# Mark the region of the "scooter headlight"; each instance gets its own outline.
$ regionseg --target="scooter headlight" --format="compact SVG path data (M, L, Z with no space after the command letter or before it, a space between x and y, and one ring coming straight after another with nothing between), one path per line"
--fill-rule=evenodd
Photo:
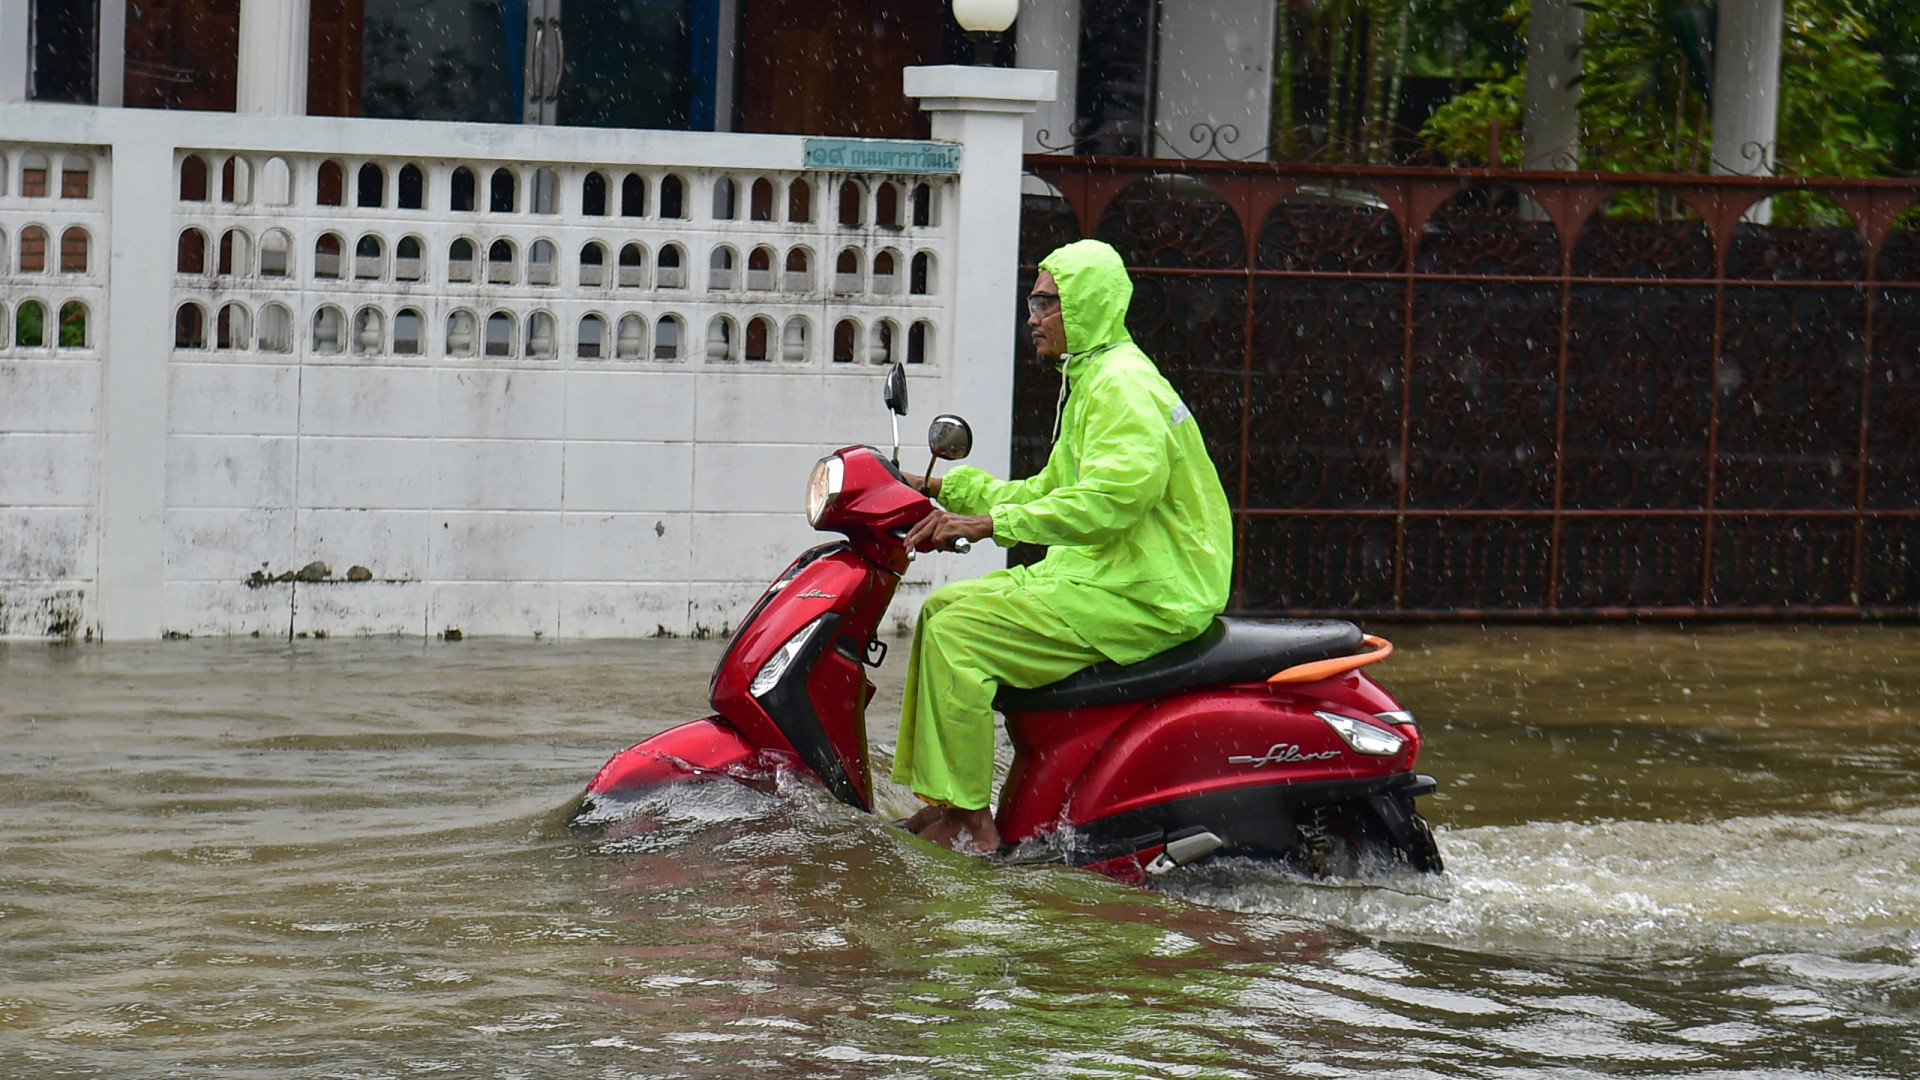
M817 462L809 478L807 492L807 515L810 524L817 528L824 514L841 492L844 475L844 462L836 455L830 455Z
M821 619L817 618L796 633L770 657L755 676L750 685L750 693L756 698L762 697L773 689L805 648L820 627Z
M1373 756L1391 756L1399 752L1405 742L1404 737L1374 725L1343 715L1326 711L1316 711L1315 715L1326 723L1357 753Z

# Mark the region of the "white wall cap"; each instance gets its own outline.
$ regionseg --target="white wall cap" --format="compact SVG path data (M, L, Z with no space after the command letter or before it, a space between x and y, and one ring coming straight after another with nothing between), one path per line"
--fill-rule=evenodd
M1051 69L1014 68L954 65L906 67L902 72L905 96L920 99L920 107L927 111L967 111L1024 114L1032 112L1039 103L1055 101L1059 74Z

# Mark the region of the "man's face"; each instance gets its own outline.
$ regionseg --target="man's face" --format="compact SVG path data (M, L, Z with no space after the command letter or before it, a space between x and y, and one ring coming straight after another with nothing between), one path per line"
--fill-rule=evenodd
M1027 322L1035 349L1039 356L1049 361L1058 359L1066 350L1066 337L1062 312L1056 283L1052 273L1042 270L1028 299L1029 317Z

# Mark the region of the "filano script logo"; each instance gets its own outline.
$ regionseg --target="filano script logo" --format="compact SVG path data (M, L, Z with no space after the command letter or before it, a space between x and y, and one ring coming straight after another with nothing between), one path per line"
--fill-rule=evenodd
M1257 768L1270 763L1294 763L1338 758L1339 752L1334 750L1304 753L1297 744L1276 743L1269 748L1265 755L1258 757L1247 755L1234 755L1227 759L1230 764L1246 764Z

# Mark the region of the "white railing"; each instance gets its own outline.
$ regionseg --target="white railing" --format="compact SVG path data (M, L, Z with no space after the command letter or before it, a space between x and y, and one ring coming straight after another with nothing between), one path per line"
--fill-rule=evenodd
M1020 138L1017 97L989 99L986 121L947 136L992 166L957 175L807 169L804 139L0 105L0 635L526 633L576 636L725 631L786 560L816 539L798 510L810 463L835 445L886 439L877 365L899 360L910 370L915 422L952 407L976 410L980 463L1004 469ZM898 611L908 617L926 588L968 564L945 559L919 563ZM972 114L950 99L935 112L936 132Z

